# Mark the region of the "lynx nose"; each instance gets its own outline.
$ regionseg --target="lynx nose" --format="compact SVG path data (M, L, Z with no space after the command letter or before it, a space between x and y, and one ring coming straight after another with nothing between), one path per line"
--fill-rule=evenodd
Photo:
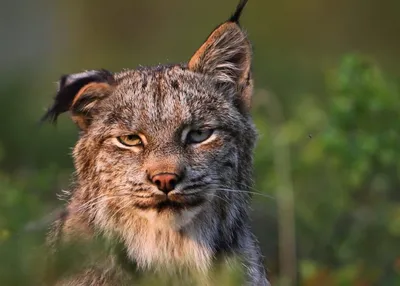
M162 191L166 194L173 190L179 181L179 177L175 174L171 173L162 173L160 174L154 175L151 179L152 183L156 185L158 189Z

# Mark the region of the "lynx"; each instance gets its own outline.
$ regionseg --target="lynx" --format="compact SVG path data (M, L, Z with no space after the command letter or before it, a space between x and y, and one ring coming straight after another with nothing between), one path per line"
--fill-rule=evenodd
M68 197L65 216L56 221L49 235L49 242L56 253L59 247L73 241L93 241L100 238L109 243L116 242L121 248L103 248L104 258L91 258L85 269L79 269L78 273L58 279L57 285L129 285L132 273L193 273L199 277L206 277L216 264L234 257L238 258L243 267L246 285L269 285L258 243L250 228L249 218L250 190L252 183L252 155L257 136L250 113L253 84L251 70L252 47L239 22L239 18L247 0L241 0L232 16L214 30L187 63L146 67L114 73L106 70L91 70L61 77L56 97L43 119L54 123L61 113L68 112L79 128L79 138L73 150L75 180ZM126 264L135 265L135 270L127 269Z

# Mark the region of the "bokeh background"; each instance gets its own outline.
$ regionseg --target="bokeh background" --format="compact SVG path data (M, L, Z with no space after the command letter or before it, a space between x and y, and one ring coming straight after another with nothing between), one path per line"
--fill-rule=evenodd
M254 229L259 238L274 285L400 285L400 98L399 94L400 80L400 0L324 0L282 1L250 0L241 21L254 45L254 60L255 90L253 112L260 136L255 155L256 191L263 195L254 195L253 216ZM57 81L62 74L78 72L87 69L106 68L113 71L145 65L187 61L214 27L226 19L235 8L237 0L146 0L85 0L36 0L0 1L0 285L34 285L32 278L41 270L40 246L49 223L58 214L63 202L56 198L62 189L68 189L73 168L70 153L77 136L77 130L67 116L62 116L57 126L39 125L38 121L53 98ZM225 285L236 285L232 280Z

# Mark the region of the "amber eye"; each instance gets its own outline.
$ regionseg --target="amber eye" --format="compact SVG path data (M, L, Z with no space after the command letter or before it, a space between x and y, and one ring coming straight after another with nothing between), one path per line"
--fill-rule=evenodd
M214 130L208 129L204 129L206 130L194 130L190 131L187 135L187 143L191 144L200 143L206 140L212 135L213 131Z
M126 146L132 147L135 146L139 146L143 145L141 138L137 135L125 135L127 136L123 136L117 137L118 141L122 144Z

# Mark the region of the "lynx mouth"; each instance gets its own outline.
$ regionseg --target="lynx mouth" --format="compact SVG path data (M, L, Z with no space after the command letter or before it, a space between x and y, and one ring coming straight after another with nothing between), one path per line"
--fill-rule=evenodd
M186 195L180 194L171 194L169 195L158 195L153 197L149 200L145 202L144 201L136 204L136 207L143 209L154 209L160 212L163 211L180 211L186 209L193 208L199 206L205 202L205 198L201 196Z

